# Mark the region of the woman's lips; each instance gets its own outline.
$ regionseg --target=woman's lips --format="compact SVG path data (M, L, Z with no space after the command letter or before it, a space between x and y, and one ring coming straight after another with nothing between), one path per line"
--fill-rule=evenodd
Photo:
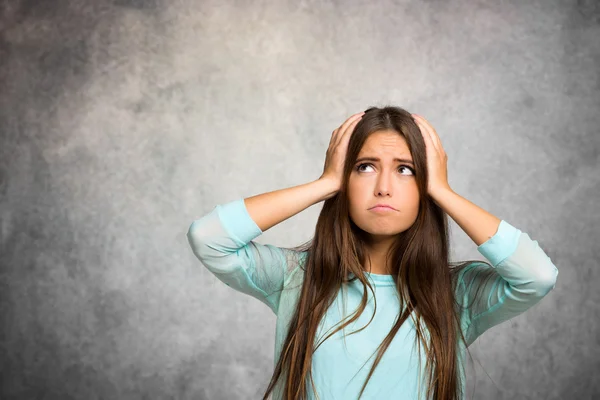
M386 212L393 211L397 211L392 208L387 206L377 206L370 209L372 211Z

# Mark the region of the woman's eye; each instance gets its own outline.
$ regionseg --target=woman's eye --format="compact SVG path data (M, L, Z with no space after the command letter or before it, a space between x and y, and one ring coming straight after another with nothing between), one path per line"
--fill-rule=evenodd
M400 165L399 169L403 169L403 168L410 171L412 175L413 173L414 175L414 170L411 168L407 166L403 166L405 165L401 166Z
M365 166L366 165L368 164L359 164L356 168L357 171L362 172L364 171L361 171L361 167Z
M411 168L405 165L401 165L398 169L399 171L403 169L409 170L411 173L412 174L414 175L414 170ZM357 166L356 170L359 172L366 172L361 170L361 167L366 166L372 166L371 164L367 163L363 164L361 164Z

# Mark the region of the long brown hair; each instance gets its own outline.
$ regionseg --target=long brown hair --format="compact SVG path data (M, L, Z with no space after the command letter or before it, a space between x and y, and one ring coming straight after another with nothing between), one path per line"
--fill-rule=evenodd
M365 141L372 133L383 130L395 131L405 139L414 161L416 180L420 196L419 212L415 222L409 229L400 233L390 250L392 266L400 301L400 310L404 310L387 336L380 345L373 365L361 389L360 398L379 361L406 319L415 313L416 342L426 350L426 367L428 382L427 399L452 400L459 398L461 385L457 344L459 339L466 340L460 327L459 310L461 305L455 298L456 278L461 269L478 260L450 263L448 258L449 248L448 216L427 194L427 165L425 144L418 127L409 112L399 107L387 106L382 108L370 107L355 128L349 141L341 187L336 195L325 200L316 225L314 239L290 250L306 252L307 256L303 267L304 277L300 294L272 378L262 400L267 399L280 378L284 379L283 390L285 400L307 399L310 380L311 388L315 389L311 371L313 353L325 340L357 319L367 306L367 286L373 294L373 289L362 268L367 257L365 233L350 220L347 187L352 168ZM314 342L319 323L343 284L356 279L360 280L364 287L362 300L358 309L349 319L328 335L315 347ZM430 337L428 342L423 331L423 323Z

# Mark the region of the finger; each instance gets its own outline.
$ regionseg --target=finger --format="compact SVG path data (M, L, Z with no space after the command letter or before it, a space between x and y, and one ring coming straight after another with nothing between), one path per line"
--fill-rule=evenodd
M339 142L340 137L340 133L344 133L344 127L348 126L350 124L356 119L364 114L364 112L360 112L362 113L357 113L351 116L340 126L333 131L330 140L329 147L336 147Z
M353 131L353 130L356 125L360 120L361 119L358 119L353 121L350 125L346 127L346 129L342 131L341 128L338 132L337 138L336 142L335 147L343 146L345 145L343 144L348 142L349 135L348 133Z
M345 154L347 151L349 141L353 131L358 121L354 121L356 122L349 126L347 130L342 134L340 136L337 146L337 148Z
M423 136L426 143L431 149L437 151L439 154L439 149L437 144L434 138L434 135L428 125L428 124L424 123L422 118L420 116L417 120L418 127L419 126Z
M417 116L422 123L426 126L432 140L436 148L440 153L444 152L442 143L440 138L436 131L426 119L418 115Z
M348 141L351 134L354 130L355 126L360 122L361 118L357 118L359 119L356 119L348 126L346 128L339 136L339 141L338 139L337 145L339 145L343 143Z
M439 136L435 130L436 129L430 128L429 130L432 141L433 142L436 149L440 155L444 152Z
M330 149L332 146L336 141L336 140L338 129L336 129L332 131L332 134L330 140L329 145Z
M425 125L424 125L419 117L415 115L415 122L417 125L419 129L426 144L429 145L429 143L431 139L427 129Z
M361 113L357 113L351 116L338 128L338 132L340 132L344 133L348 126L354 122L356 120L362 118L362 115L364 115L364 112L359 112Z

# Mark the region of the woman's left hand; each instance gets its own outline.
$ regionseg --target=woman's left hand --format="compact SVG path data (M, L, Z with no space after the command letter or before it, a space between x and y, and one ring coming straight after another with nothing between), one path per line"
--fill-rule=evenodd
M452 190L449 185L447 175L447 156L443 148L440 140L433 126L424 118L416 114L411 114L419 127L426 145L426 153L428 173L428 192L432 197L441 191L448 190Z

